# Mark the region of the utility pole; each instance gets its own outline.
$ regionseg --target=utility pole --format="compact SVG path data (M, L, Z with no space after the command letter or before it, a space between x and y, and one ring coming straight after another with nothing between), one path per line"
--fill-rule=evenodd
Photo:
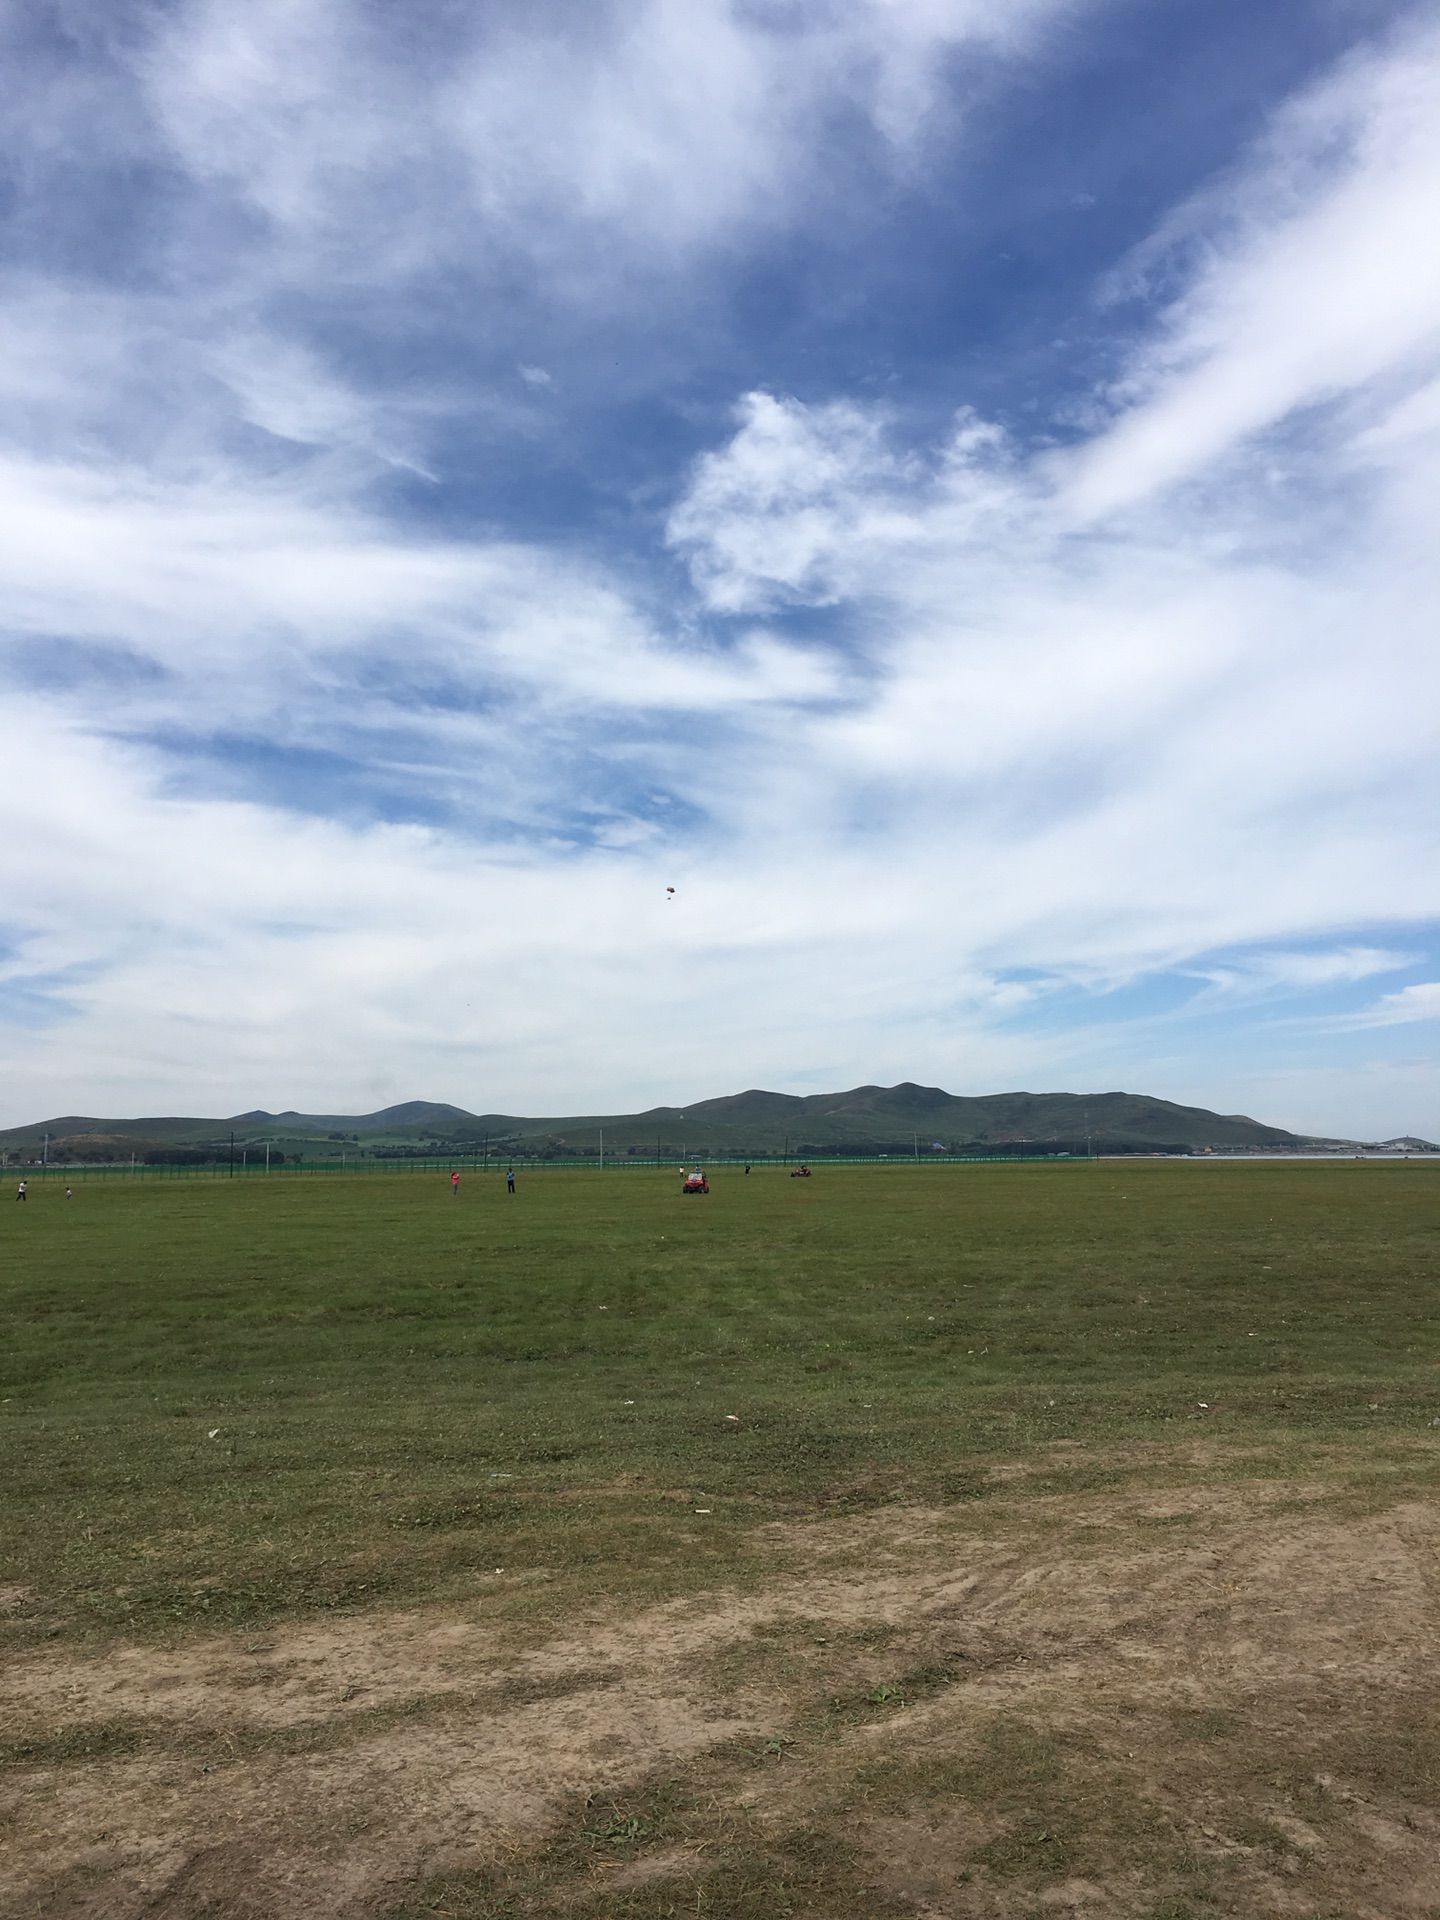
M271 1143L267 1140L265 1144L266 1158L265 1164L266 1174L270 1169L270 1155Z
M603 1173L604 1163L604 1141L603 1126L599 1130L599 1168Z
M918 1132L914 1132L912 1136L914 1158L917 1164L919 1160L918 1149Z
M233 1178L234 1170L234 1133L232 1128L229 1138L229 1177Z

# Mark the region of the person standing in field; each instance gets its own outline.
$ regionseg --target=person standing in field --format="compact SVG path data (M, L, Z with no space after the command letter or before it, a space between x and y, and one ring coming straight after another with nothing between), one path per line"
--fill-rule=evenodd
M17 1202L23 1202L27 1200L27 1183L25 1179L21 1179L18 1186L16 1197Z
M516 1190L514 1173L513 1168L507 1168L506 1177L507 1193L514 1194Z
M451 1189L453 1198L458 1196L460 1181L460 1172L456 1170L451 1173L450 1179Z

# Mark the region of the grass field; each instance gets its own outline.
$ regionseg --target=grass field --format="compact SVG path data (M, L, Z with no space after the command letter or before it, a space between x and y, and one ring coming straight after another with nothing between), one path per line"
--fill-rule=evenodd
M512 1200L497 1177L315 1180L44 1185L0 1213L6 1339L0 1407L5 1503L0 1609L8 1692L0 1911L29 1915L767 1915L1440 1914L1433 1470L1440 1450L1440 1170L1425 1164L1099 1164L725 1173L707 1199L681 1199L674 1174L525 1173Z

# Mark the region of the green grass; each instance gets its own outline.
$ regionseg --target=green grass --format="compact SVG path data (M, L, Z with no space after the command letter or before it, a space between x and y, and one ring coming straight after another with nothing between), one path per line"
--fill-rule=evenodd
M495 1615L536 1605L535 1592L646 1594L744 1579L756 1520L907 1499L966 1503L967 1519L983 1525L996 1464L1031 1463L1036 1491L1070 1491L1192 1466L1195 1439L1223 1440L1235 1471L1283 1472L1327 1449L1351 1462L1358 1495L1435 1438L1440 1327L1430 1298L1440 1241L1440 1171L1426 1164L1107 1164L823 1170L803 1184L772 1170L719 1175L709 1199L681 1199L673 1174L522 1173L517 1197L467 1175L457 1202L444 1176L89 1184L69 1203L55 1182L0 1210L0 1281L7 1334L0 1370L0 1471L6 1491L3 1584L27 1590L0 1619L11 1639L120 1631L154 1633L451 1593L495 1579Z

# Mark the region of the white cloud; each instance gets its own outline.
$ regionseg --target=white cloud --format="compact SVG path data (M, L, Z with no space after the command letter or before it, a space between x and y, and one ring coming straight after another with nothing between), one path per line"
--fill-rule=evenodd
M1194 970L1219 995L1227 999L1292 990L1317 990L1354 984L1362 980L1415 965L1421 956L1400 950L1355 946L1307 952L1276 950L1251 955L1219 965L1201 965Z
M1371 1006L1341 1023L1352 1028L1361 1029L1406 1024L1440 1018L1440 981L1413 984L1395 992L1383 996Z
M838 684L824 656L760 634L721 651L654 633L603 574L517 543L445 542L398 535L338 489L267 485L220 478L205 485L156 483L142 473L0 460L0 560L7 580L10 623L31 633L118 647L192 682L213 706L221 683L230 718L237 692L252 715L263 715L293 697L288 675L341 672L366 659L418 678L428 664L479 685L522 686L545 707L694 708L711 712L744 702L825 698Z
M920 475L917 463L896 454L888 442L884 415L847 401L813 408L757 391L746 396L738 409L739 429L724 448L701 458L686 494L669 518L668 535L671 545L688 554L696 582L711 609L722 612L766 610L789 601L826 605L852 592L873 561L875 546L913 534L905 497ZM855 573L847 573L846 561L853 554L859 562Z
M0 897L23 904L17 978L81 971L75 1019L12 1054L12 1087L82 1086L106 1032L126 1030L115 1071L179 1097L198 1048L238 1105L281 1097L261 1083L299 1058L306 1081L283 1099L365 1104L420 1083L472 1106L615 1104L624 1085L644 1099L783 1075L785 1061L831 1061L836 1081L915 1073L983 1091L988 1078L1123 1080L1116 1033L1088 1033L1078 1008L1039 1035L1005 1024L1059 980L1104 987L1226 947L1280 944L1248 962L1250 980L1277 991L1361 979L1406 956L1358 941L1309 955L1291 942L1439 913L1427 599L1415 586L1433 560L1382 514L1362 543L1288 567L1283 522L1267 563L1183 519L1146 518L1076 543L1033 470L969 421L932 455L897 450L886 415L753 401L677 512L706 593L720 606L835 599L858 630L858 670L758 628L720 652L655 632L605 576L525 548L406 541L351 504L262 489L189 490L18 469L7 494L13 603L35 629L118 640L165 668L165 688L118 698L112 723L158 699L281 733L306 725L307 684L322 676L314 736L322 740L335 688L358 685L403 634L406 671L443 667L516 694L497 730L455 711L392 710L430 754L429 779L473 777L486 792L470 835L341 826L167 793L164 761L151 750L90 747L68 701L14 719L35 754L12 758L2 805L13 823ZM623 811L597 816L591 853L562 821L583 793L556 754L570 715L587 740L599 713L660 714L687 712L685 737L622 730L608 746L633 785L674 793L698 823L680 836ZM562 822L551 848L484 838L498 799L532 823ZM583 1001L604 992L609 1039L574 1042ZM230 1003L217 987L236 943L251 955L249 985ZM165 847L164 866L136 875L130 849ZM1384 657L1354 644L1360 630L1384 634ZM655 921L666 883L679 887L677 911Z
M576 288L632 298L636 263L688 289L702 260L826 204L825 129L857 113L894 167L923 165L949 61L1014 57L1065 10L955 4L592 9L579 42L488 22L458 60L387 61L383 8L265 4L175 8L113 55L130 79L102 132L116 154L162 131L187 217L146 240L172 271L99 297L39 279L0 286L16 345L0 377L14 435L0 454L0 575L13 642L0 779L0 896L7 989L62 1001L66 1017L6 1041L10 1117L66 1106L365 1105L424 1092L478 1107L607 1107L755 1083L922 1077L981 1092L1003 1083L1128 1083L1185 1098L1194 1058L1156 1056L1145 1032L1096 1025L1086 995L1164 971L1207 969L1232 1001L1351 985L1407 963L1412 925L1440 915L1433 501L1440 474L1429 258L1391 256L1425 201L1432 132L1415 105L1433 54L1419 37L1355 63L1288 110L1246 166L1163 236L1167 308L1121 375L1119 420L1061 457L964 411L924 432L899 408L753 392L677 490L665 535L694 589L675 593L664 554L508 537L453 510L435 536L391 490L431 464L426 431L446 400L420 376L366 375L292 319L307 299L383 300L453 270L485 331L517 259L587 314ZM416 825L281 804L260 770L211 756L211 736L358 757L413 798ZM544 341L503 342L490 405L561 411ZM1345 1131L1342 1079L1314 1095L1255 1064L1261 1117ZM1261 457L1252 438L1322 397L1337 401L1323 428ZM1381 997L1360 1026L1430 1018L1433 985ZM35 140L65 145L86 116L68 96Z
M151 754L90 737L33 699L17 710L17 753L7 758L0 800L9 829L0 847L0 896L26 906L5 971L9 984L47 982L71 1010L62 1021L15 1035L8 1049L7 1097L19 1107L133 1105L137 1087L162 1106L253 1100L373 1103L418 1082L474 1106L565 1105L614 1083L672 1089L677 1073L705 1081L794 1059L798 1048L861 1047L878 1010L908 983L901 968L882 986L871 964L835 981L822 1007L809 991L837 933L876 939L862 901L818 877L832 910L823 930L813 923L814 887L795 895L774 867L757 883L746 862L670 846L664 864L602 847L587 853L477 845L415 827L350 828L260 805L197 800L169 793ZM983 1009L1005 988L975 973L947 980L953 1034L974 1008L974 1059L984 1061ZM933 954L916 953L914 973L929 982L946 970ZM575 1053L575 1019L587 1024L583 1061ZM641 1034L654 1051L636 1059Z
M1392 383L1355 387L1328 438L1293 454L1288 485L1277 488L1263 465L1201 464L1183 501L1144 500L1081 532L1053 460L1029 457L970 418L934 447L907 445L884 409L749 396L731 442L700 460L669 529L708 604L719 611L830 605L873 674L868 696L811 725L806 775L783 782L784 811L818 839L838 819L884 844L866 893L878 923L895 901L895 938L933 938L969 956L1107 986L1189 963L1208 949L1277 942L1224 975L1230 1001L1352 984L1416 956L1356 941L1298 953L1292 942L1433 918L1440 908L1436 711L1437 667L1429 609L1440 580L1423 502L1440 450L1424 404L1406 402L1399 430ZM735 799L757 834L768 804ZM917 905L926 884L944 905Z
M45 268L0 277L0 322L8 344L0 384L13 446L66 461L122 460L182 479L222 461L268 474L321 452L442 479L430 444L459 421L523 430L554 377L535 323L587 342L643 297L676 317L704 309L709 261L721 273L745 238L808 222L827 204L853 209L864 178L877 193L930 137L955 140L954 114L938 112L938 84L962 59L973 84L1043 50L1049 26L1101 0L939 0L751 7L742 0L651 0L578 9L561 32L527 9L501 6L429 21L351 0L258 0L240 12L218 0L187 0L132 16L69 9L65 58L40 63L15 20L0 19L0 49L24 77L0 134L20 240L43 233ZM477 364L457 383L436 376L425 356L462 338ZM114 226L123 272L92 271L84 261L104 225ZM859 124L876 134L864 170L830 164ZM76 193L71 156L85 153L87 191ZM544 302L514 299L514 287L540 283ZM255 446L257 431L287 445Z
M1198 472L1241 442L1293 414L1433 353L1440 336L1440 118L1434 106L1440 81L1440 31L1423 8L1424 25L1388 47L1356 56L1282 110L1243 167L1173 219L1131 265L1138 282L1177 271L1182 282L1162 314L1157 335L1130 365L1120 389L1127 402L1113 426L1059 465L1067 505L1081 519L1104 515Z
M260 0L240 14L217 0L202 0L164 19L139 64L145 97L175 154L197 179L216 183L348 278L387 278L488 246L516 247L556 273L608 274L637 258L666 273L693 252L744 230L793 220L825 185L824 157L836 121L858 114L903 161L935 130L938 84L944 66L962 53L975 65L1032 54L1051 22L1082 10L1078 0L940 0L748 7L737 0L655 0L590 6L561 32L504 7L476 12L443 52L428 57L423 28L406 33L400 58L384 14L338 0Z
M353 386L335 377L308 348L267 334L231 334L208 352L204 369L230 390L239 418L273 436L307 446L360 448L382 460L413 467L415 462L397 453L387 442L384 407L361 396Z

